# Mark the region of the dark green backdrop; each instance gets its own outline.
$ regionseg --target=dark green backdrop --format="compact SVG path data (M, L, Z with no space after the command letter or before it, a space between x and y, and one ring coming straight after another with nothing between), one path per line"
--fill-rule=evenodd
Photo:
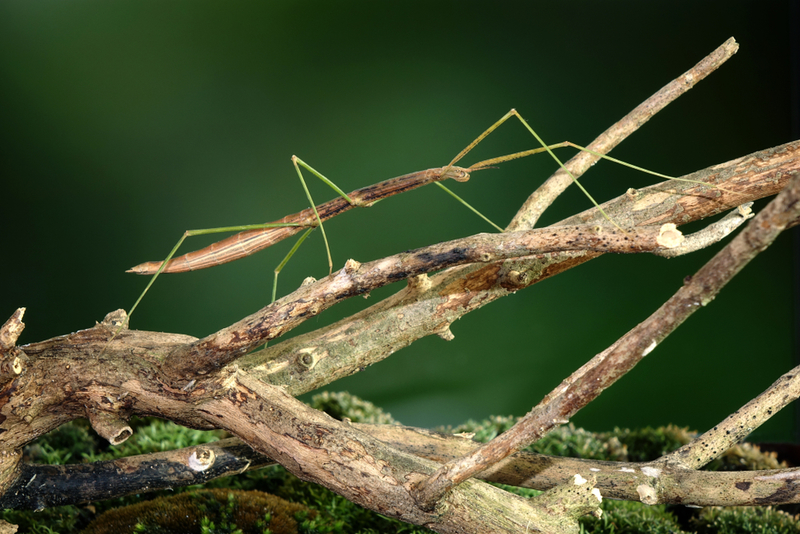
M586 143L668 81L686 70L732 35L742 48L728 64L664 111L615 151L614 156L675 176L790 140L789 2L488 2L291 2L21 1L0 3L0 135L3 242L0 313L4 319L18 306L27 306L25 343L89 327L111 310L130 307L147 280L123 272L133 264L162 258L185 229L265 222L308 206L289 159L296 153L348 191L395 175L444 164L510 107L516 107L547 140ZM347 389L386 408L404 423L429 426L500 414L523 414L569 373L646 317L714 252L710 250L682 259L608 256L473 313L453 325L454 341L427 338L331 388ZM575 423L591 429L673 423L703 430L725 417L791 368L791 240L787 234L755 261L709 306L698 313L623 380L575 418ZM133 318L134 327L204 336L268 303L272 270L292 244L286 243L242 261L210 270L161 278ZM426 188L334 220L327 227L337 269L349 257L364 261L414 247L491 229L435 188ZM522 201L555 167L545 156L505 164L454 188L497 222L506 224ZM602 201L651 182L649 177L604 163L587 175L584 183ZM305 277L328 274L321 237L315 234L290 264L279 288L285 294ZM518 124L510 124L467 158L467 163L535 145ZM396 286L322 314L302 329L317 328L389 294ZM591 206L579 193L570 190L547 215L548 223ZM756 439L790 439L793 418L787 409L757 434ZM319 202L334 194L316 181L310 185Z

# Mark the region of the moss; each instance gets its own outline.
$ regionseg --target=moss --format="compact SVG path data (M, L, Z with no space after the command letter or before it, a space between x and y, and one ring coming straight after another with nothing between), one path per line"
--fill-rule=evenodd
M595 433L577 428L571 423L554 430L525 450L555 456L614 461L628 461L627 448L614 435ZM480 442L486 442L512 427L520 419L513 417L495 416L480 422L469 421L457 427L441 429L442 431L458 433L463 432L474 433L473 439Z
M769 507L709 507L701 510L698 515L691 520L691 524L698 534L783 534L800 533L800 522L797 516L793 516Z
M298 524L294 516L300 512L306 512L305 518L316 514L300 504L292 503L271 495L260 492L216 489L188 492L170 497L164 497L126 507L109 510L97 518L84 530L82 534L124 534L131 533L176 534L247 533L260 534L268 532L275 534L293 534L298 532Z
M103 447L103 443L85 420L76 420L57 428L26 447L23 451L23 456L27 462L63 465L81 460L84 454L95 454Z
M638 502L615 501L605 500L601 506L603 513L601 517L586 516L579 519L581 533L602 534L637 534L641 533L654 534L680 534L684 533L676 517L667 511L665 505L648 506Z
M597 433L597 438L601 440L617 439L628 450L627 461L636 462L645 462L655 460L667 453L671 452L690 442L694 436L685 428L681 428L674 425L655 428L648 427L632 430L615 428L613 432Z
M748 443L742 443L730 448L719 458L710 463L705 469L710 470L730 471L749 470L764 470L785 468L789 466L784 462L779 462L777 458L777 453L773 452L764 452L756 445Z
M91 510L85 507L67 506L44 509L39 512L11 510L3 510L0 518L19 527L18 533L48 534L52 533L67 534L79 531L80 527L86 525L94 516Z
M324 392L313 396L309 405L314 408L324 412L338 420L348 419L357 423L382 424L399 424L392 416L372 403L359 398L346 392Z

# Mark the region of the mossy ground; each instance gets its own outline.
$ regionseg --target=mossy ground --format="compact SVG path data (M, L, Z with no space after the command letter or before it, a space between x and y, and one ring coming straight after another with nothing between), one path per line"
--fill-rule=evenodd
M300 481L278 465L232 477L215 480L202 488L192 487L110 500L87 505L59 507L38 512L4 510L2 519L20 526L19 532L43 534L102 533L124 534L128 532L151 533L196 532L204 534L245 533L421 533L430 531L389 519L355 505L322 487ZM648 506L635 502L607 501L603 503L603 518L586 517L581 520L582 532L597 534L675 533L722 534L744 533L777 534L800 532L800 521L795 517L771 508L710 508L695 510L682 507ZM26 449L27 460L44 463L68 463L104 460L195 445L225 437L223 432L205 432L187 429L156 419L137 419L132 422L135 434L121 446L111 447L94 433L85 421L76 421L49 434ZM554 455L617 461L646 461L654 459L688 442L693 436L688 430L672 426L596 433L566 425L556 430L532 446L531 451ZM396 422L389 415L370 403L344 393L336 394L324 393L313 398L312 405L340 419L346 417L355 422L391 424ZM774 454L762 453L753 445L741 444L708 467L712 469L772 469L780 467ZM458 427L440 430L475 433L474 440L486 441L509 428L517 421L511 417L495 417L481 422L470 421ZM535 490L501 486L526 497L537 495Z

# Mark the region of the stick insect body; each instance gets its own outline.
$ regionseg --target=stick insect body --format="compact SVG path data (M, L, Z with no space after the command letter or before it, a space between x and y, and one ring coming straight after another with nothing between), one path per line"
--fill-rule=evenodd
M322 222L355 207L368 207L380 200L431 183L435 183L501 232L504 231L439 182L450 178L463 183L469 179L471 173L488 168L500 163L538 153L547 152L569 176L608 221L622 230L605 212L551 150L570 146L597 156L662 178L686 181L693 181L668 176L641 168L592 151L570 142L564 142L548 146L513 108L465 148L447 166L419 171L394 178L346 194L327 178L294 155L292 160L311 206L312 207L271 223L186 231L164 261L148 262L133 267L128 272L152 276L150 281L129 312L129 318L160 273L176 273L208 268L245 257L270 246L305 229L306 231L275 270L272 297L275 301L278 274L295 251L312 230L320 226L328 256L329 274L333 265L327 240ZM516 117L535 138L541 147L479 162L469 167L459 167L455 165L460 160L489 134L512 116ZM188 236L237 231L239 233L197 251L173 258L174 254ZM317 206L312 199L304 180L300 167L314 174L338 193L339 197Z
M353 191L348 196L351 201L342 196L335 198L316 207L316 213L310 208L265 225L257 225L253 228L239 233L201 249L169 260L162 273L175 273L191 271L216 266L248 256L295 234L306 228L314 228L319 226L317 215L322 222L351 209L360 206L367 207L391 194L396 194L450 178L462 182L467 181L474 169L455 167L434 168L404 175ZM137 274L152 275L158 271L163 262L156 261L139 264L128 271Z

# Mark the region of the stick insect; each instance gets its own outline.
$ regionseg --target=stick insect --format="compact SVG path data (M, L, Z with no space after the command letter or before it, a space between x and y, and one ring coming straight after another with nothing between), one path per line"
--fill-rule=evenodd
M605 212L577 179L553 152L555 148L572 147L625 166L662 178L708 184L669 176L635 166L567 141L548 146L516 110L512 109L480 135L464 149L445 167L428 169L393 178L346 194L330 180L295 155L292 161L311 207L305 210L270 223L186 231L163 261L147 262L133 267L128 272L153 276L128 313L129 318L160 274L192 271L219 265L245 257L270 246L305 229L305 231L274 271L272 302L276 297L278 274L314 228L319 227L325 244L330 274L333 267L329 244L324 229L323 222L354 207L368 207L387 197L432 183L440 187L501 232L504 231L440 182L449 179L465 183L473 172L490 168L503 162L545 152L550 155L610 223L623 231ZM465 168L455 165L486 137L511 117L516 117L538 142L540 147L482 161ZM315 205L302 174L301 166L335 190L339 197L318 206ZM172 258L187 237L224 232L241 232L196 251Z

